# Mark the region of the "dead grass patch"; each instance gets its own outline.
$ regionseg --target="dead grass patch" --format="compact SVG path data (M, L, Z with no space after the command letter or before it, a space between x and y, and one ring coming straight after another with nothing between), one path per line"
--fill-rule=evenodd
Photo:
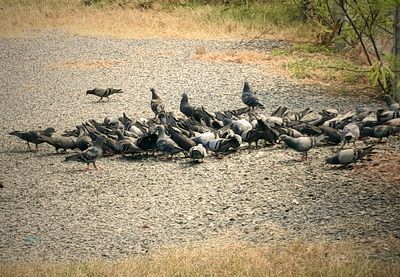
M251 63L262 64L270 60L270 55L266 53L259 53L261 52L247 50L243 51L242 50L238 51L232 50L233 51L221 52L212 52L208 53L196 51L194 58L198 60L213 62L212 61L222 62L245 63Z
M47 66L52 69L87 69L104 68L109 67L123 63L121 61L113 60L68 60L61 62L51 64Z
M365 255L358 253L354 244L350 242L340 243L316 243L296 242L282 243L275 245L254 245L240 242L232 243L221 243L217 241L211 241L197 245L168 247L147 253L147 255L124 260L110 262L98 260L74 263L52 263L40 262L18 263L0 263L0 276L7 276L397 276L400 271L400 265L396 263L389 263L377 260L369 260Z

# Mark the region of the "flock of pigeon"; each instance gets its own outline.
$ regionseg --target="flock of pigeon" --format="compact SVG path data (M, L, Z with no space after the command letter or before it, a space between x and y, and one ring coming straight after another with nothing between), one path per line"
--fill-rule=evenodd
M30 143L35 144L37 150L38 144L47 143L55 147L57 153L61 148L65 152L69 149L79 149L79 152L66 157L64 161L74 161L86 163L88 170L91 163L97 170L96 161L103 156L119 154L137 156L154 155L156 151L163 153L169 158L180 153L194 161L201 162L212 152L219 158L236 151L246 142L250 147L254 142L256 149L261 141L265 148L282 142L289 147L302 154L302 160L306 160L308 151L318 145L339 145L338 152L325 159L326 163L345 166L358 161L372 153L373 145L357 148L355 142L366 137L372 137L380 140L400 133L400 105L389 96L385 97L387 107L374 111L362 106L345 114L339 114L336 109L320 110L318 118L303 119L312 112L309 107L299 112L293 112L282 106L278 107L270 116L265 114L263 105L250 88L248 82L243 83L242 102L247 106L236 110L220 111L213 113L206 111L203 106L199 107L191 105L187 94L183 92L179 111L186 117L178 118L171 112L166 111L162 100L153 88L149 90L152 95L150 106L155 115L155 118L141 118L134 120L128 117L125 113L120 117L106 116L102 123L91 119L87 122L77 126L75 130L67 130L60 136L52 136L56 129L50 127L44 130L14 131L9 133L27 142L30 151ZM115 93L124 93L121 89L108 88L104 89L95 88L85 93L100 97L100 101ZM353 144L351 148L343 149L349 143Z

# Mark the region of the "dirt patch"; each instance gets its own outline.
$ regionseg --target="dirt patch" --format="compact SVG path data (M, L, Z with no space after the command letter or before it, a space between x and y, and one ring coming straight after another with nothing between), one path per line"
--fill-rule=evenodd
M388 145L384 145L381 150L377 153L373 155L373 160L369 163L365 163L357 167L355 171L357 173L373 179L391 183L391 184L396 185L397 189L400 189L400 154L397 149L393 149Z

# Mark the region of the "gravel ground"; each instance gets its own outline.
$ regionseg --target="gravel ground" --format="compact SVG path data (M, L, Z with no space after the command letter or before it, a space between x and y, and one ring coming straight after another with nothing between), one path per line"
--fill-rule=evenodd
M92 257L121 258L143 253L160 246L223 237L261 243L294 239L338 241L351 239L361 244L368 244L381 239L400 237L400 200L398 185L349 170L333 170L323 164L323 158L335 150L331 146L310 150L309 161L304 163L295 162L299 155L279 148L244 149L221 160L209 157L204 164L193 165L182 159L163 161L156 158L132 160L115 157L101 159L98 163L104 170L97 172L83 172L84 164L62 163L64 155L56 155L53 148L42 144L38 153L29 153L25 143L6 134L13 130L25 130L51 126L59 130L55 135L91 118L101 119L107 114L119 116L124 112L133 117L151 117L149 87L156 87L169 109L177 112L181 93L187 91L192 103L204 105L210 111L242 107L240 96L243 80L247 79L270 112L280 104L297 110L308 106L317 111L323 108L335 107L342 111L352 110L359 103L375 107L381 104L368 99L324 94L314 89L300 86L257 65L198 61L192 58L197 48L202 46L208 51L219 51L231 49L237 44L228 42L173 40L120 40L72 36L57 31L13 39L0 39L1 124L0 149L0 261L40 259L74 260ZM97 104L97 99L85 95L85 91L95 86L102 87L114 86L126 90L125 94L112 96L110 101ZM399 259L400 250L396 248L385 251L377 246L375 253L378 258ZM388 144L378 146L381 152L387 149L400 149L400 138L392 138ZM281 42L266 41L261 44L267 48L279 46Z

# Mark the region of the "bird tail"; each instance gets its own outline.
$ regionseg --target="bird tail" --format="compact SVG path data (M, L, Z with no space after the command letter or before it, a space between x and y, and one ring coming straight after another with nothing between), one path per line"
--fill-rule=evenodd
M361 159L366 156L370 154L373 154L374 145L369 145L371 146L368 146L358 150L358 157Z
M121 89L111 89L111 92L114 93L123 93L125 92Z
M13 135L19 137L21 133L21 131L13 131L9 133L9 135Z
M314 142L313 140L313 145L318 145L325 142L330 138L324 134L322 134L315 138Z
M72 155L65 158L63 162L76 161L78 161L78 158L79 154L74 154L76 155Z
M279 106L271 115L271 116L275 116L283 118L284 117L288 114L288 108L284 106Z

